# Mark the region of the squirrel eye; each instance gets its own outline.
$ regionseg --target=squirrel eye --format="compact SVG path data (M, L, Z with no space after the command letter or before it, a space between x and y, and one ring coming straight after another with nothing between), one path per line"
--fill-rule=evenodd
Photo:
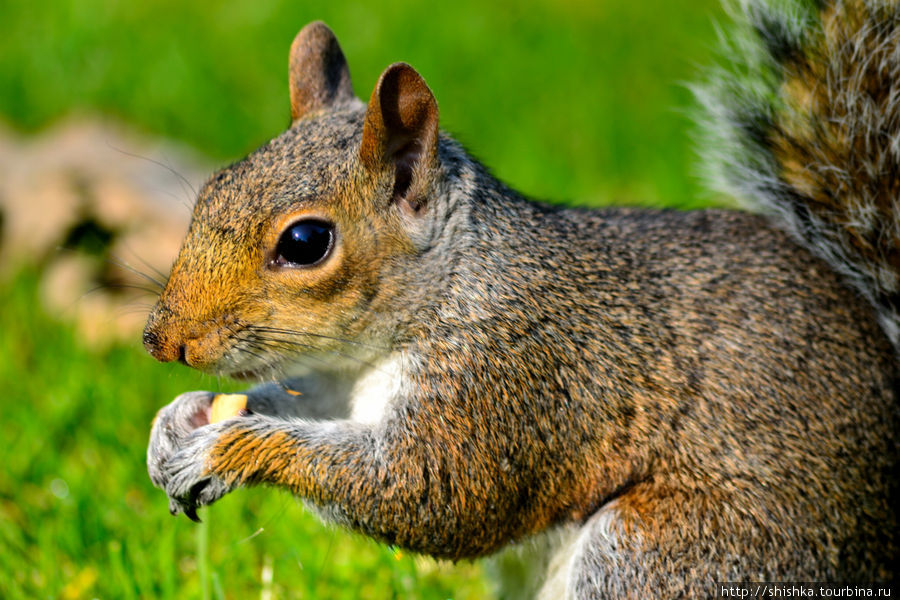
M329 253L333 245L334 235L333 225L318 219L307 219L293 223L282 234L276 246L274 264L281 266L312 266L323 260Z

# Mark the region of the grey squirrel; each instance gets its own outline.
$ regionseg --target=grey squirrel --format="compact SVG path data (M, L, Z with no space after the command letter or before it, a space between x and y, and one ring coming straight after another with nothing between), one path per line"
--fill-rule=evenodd
M405 63L384 70L367 104L353 96L347 64L332 31L317 21L301 30L290 49L291 128L249 156L213 176L200 192L191 226L142 339L151 355L212 373L270 382L249 390L246 412L209 424L210 392L185 393L158 413L147 454L150 477L169 496L171 511L189 516L241 485L285 486L333 522L404 549L454 559L486 556L525 539L547 540L551 556L535 594L544 598L708 597L722 581L894 581L898 560L898 318L900 150L900 12L895 2L852 0L792 4L744 1L747 26L739 44L747 64L707 87L711 137L708 161L723 186L774 217L735 211L581 210L531 202L497 180L438 127L438 105L421 76Z

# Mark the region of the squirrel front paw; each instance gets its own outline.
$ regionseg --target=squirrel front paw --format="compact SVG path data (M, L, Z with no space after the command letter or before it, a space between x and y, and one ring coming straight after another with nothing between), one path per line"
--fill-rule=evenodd
M194 391L180 395L158 412L152 426L147 453L147 464L149 476L154 485L164 489L167 482L162 466L184 445L185 441L197 428L208 424L210 407L215 394L204 391Z
M195 391L182 394L158 412L152 427L147 453L147 464L149 476L154 485L166 491L169 498L169 510L174 515L183 513L193 520L197 520L196 507L210 504L233 488L222 480L207 473L207 465L209 452L228 425L228 420L210 425L210 414L216 394L204 391Z
M199 521L196 511L199 507L211 504L236 487L233 483L228 482L211 472L210 461L211 451L234 424L234 419L200 427L188 436L179 450L161 464L160 477L165 482L162 486L169 498L169 508L173 516L183 512L190 520Z

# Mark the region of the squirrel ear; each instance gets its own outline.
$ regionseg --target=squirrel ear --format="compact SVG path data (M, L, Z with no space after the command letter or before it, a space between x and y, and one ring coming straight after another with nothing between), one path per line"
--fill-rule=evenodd
M309 113L320 109L350 102L354 98L348 65L336 38L330 28L321 21L316 21L307 25L297 34L290 49L289 72L290 98L292 119L296 121Z
M372 172L391 166L395 167L396 179L394 191L395 198L408 198L407 192L416 181L419 170L433 165L437 155L438 133L438 109L436 100L422 77L410 65L403 63L395 63L387 68L381 75L371 96L365 118L359 155L364 166ZM414 211L419 207L413 203Z

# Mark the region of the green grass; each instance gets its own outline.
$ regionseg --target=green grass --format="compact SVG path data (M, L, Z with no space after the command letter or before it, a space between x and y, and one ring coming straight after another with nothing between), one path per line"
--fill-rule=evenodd
M114 0L54 0L42 3L6 2L0 12L0 118L28 133L71 113L98 112L150 132L177 138L222 161L234 159L281 131L288 121L286 51L299 26L320 17L334 27L348 56L358 96L367 98L381 69L398 59L413 63L432 85L442 111L442 123L508 183L537 197L588 204L616 202L685 207L707 202L693 177L687 111L691 104L684 82L695 79L698 65L710 62L717 0L678 2L622 0L428 3L403 0L382 4L256 0L249 2L121 2ZM100 353L84 349L69 326L40 312L33 269L0 284L0 378L4 394L0 438L0 598L245 598L260 595L264 570L271 569L275 598L479 598L488 593L477 567L464 563L455 567L419 561L378 544L321 526L289 495L271 490L239 490L205 512L204 527L168 516L164 495L148 483L143 457L151 418L156 410L180 392L193 389L232 390L236 384L204 378L178 366L155 364L135 343Z

